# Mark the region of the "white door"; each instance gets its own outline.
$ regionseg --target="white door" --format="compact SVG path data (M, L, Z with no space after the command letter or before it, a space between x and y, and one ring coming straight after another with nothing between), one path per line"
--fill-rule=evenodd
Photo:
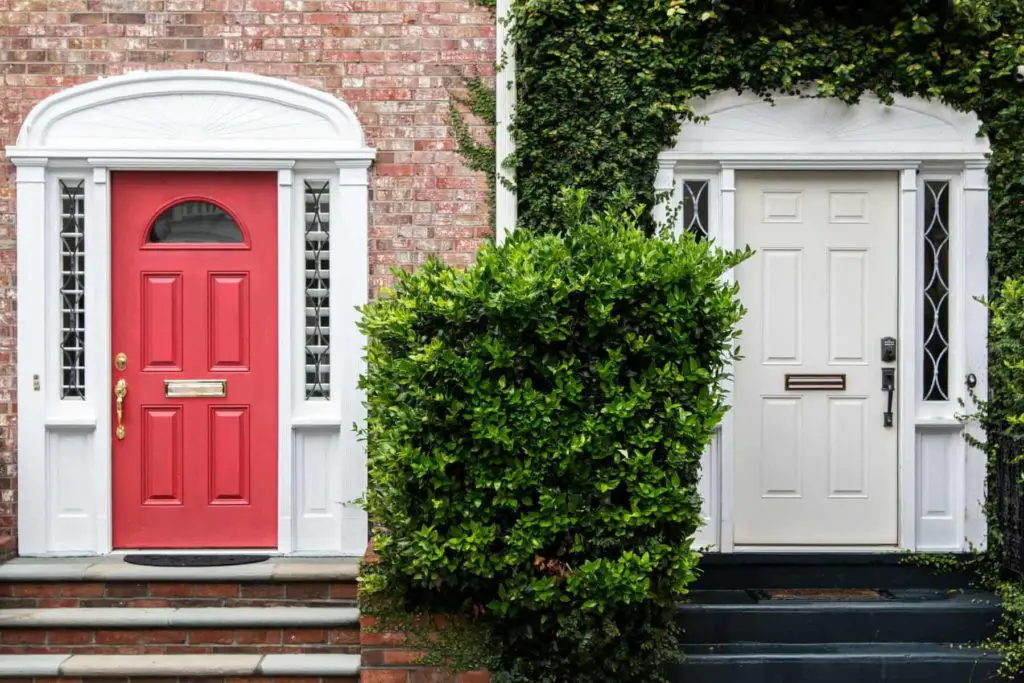
M895 372L895 362L882 362L881 339L897 334L898 178L895 172L752 172L736 174L736 244L755 247L757 254L736 270L742 298L749 311L742 324L741 359L736 366L734 387L735 463L734 541L738 545L895 545L897 541L897 415L886 425L889 395L883 388L883 371Z

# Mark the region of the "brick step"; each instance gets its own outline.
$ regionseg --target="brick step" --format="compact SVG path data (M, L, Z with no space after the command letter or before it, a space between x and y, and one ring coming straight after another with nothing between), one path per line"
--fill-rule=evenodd
M85 607L90 608L136 607L141 608L193 607L339 606L356 605L358 562L351 558L273 558L265 562L248 565L198 568L150 567L127 564L120 557L55 559L16 558L0 567L0 608L12 609Z
M147 655L0 655L0 679L39 679L43 678L78 679L102 678L111 680L148 679L159 678L176 680L201 679L205 680L266 680L274 678L321 680L332 680L341 683L355 683L359 673L359 656L348 654L266 654L197 655L181 654Z
M329 652L357 654L359 649L359 612L354 608L302 607L149 609L145 608L69 608L0 610L0 654L187 654Z

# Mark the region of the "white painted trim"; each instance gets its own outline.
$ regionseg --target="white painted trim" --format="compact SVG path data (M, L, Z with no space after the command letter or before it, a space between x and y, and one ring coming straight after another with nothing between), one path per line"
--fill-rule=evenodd
M278 553L361 556L366 544L367 517L355 504L338 505L331 533L311 539L296 538L295 513L297 487L294 450L296 428L329 428L344 445L332 466L345 473L346 492L355 500L365 489L365 454L349 428L364 419L356 379L360 372L363 338L356 327L354 306L367 301L368 168L376 152L365 146L357 119L342 102L326 94L278 79L234 73L193 70L136 73L77 86L42 101L27 118L16 145L6 151L17 167L18 276L19 506L19 550L22 555L110 554L111 550L111 250L109 177L112 170L228 170L277 171L278 181L278 244L279 312ZM303 305L304 260L304 222L301 189L294 169L320 169L331 182L332 280L332 400L321 410L310 412L293 402L295 342L301 351L305 339L295 333L294 307ZM57 234L60 214L57 179L72 177L86 179L86 400L60 400L59 331ZM54 516L55 491L48 481L48 450L65 437L73 439L61 452L88 442L88 449L74 452L76 462L92 480L74 488L84 505L67 516L66 528ZM223 103L250 105L215 118L201 119ZM95 113L123 104L114 126ZM147 113L160 123L153 135L140 135L152 125ZM41 390L32 389L38 374Z
M911 551L916 548L917 492L915 433L917 372L919 337L917 324L919 304L917 273L919 220L918 183L915 163L899 171L898 276L897 385L897 445L898 496L898 548Z
M973 372L983 393L987 385L987 325L984 308L969 302L987 293L988 186L985 176L987 141L976 139L977 119L935 103L913 98L897 98L897 108L890 109L869 97L855 108L811 99L790 100L780 109L761 107L759 99L749 94L719 93L697 108L698 113L711 115L709 123L684 125L675 147L660 154L656 190L674 187L680 178L717 176L718 206L710 205L709 235L727 249L735 248L735 171L740 170L886 170L898 173L900 193L898 231L899 262L898 401L899 545L870 547L909 550L957 550L984 544L985 525L981 503L984 492L985 463L982 455L960 443L964 426L956 419L955 400L961 397L963 374ZM920 221L920 177L951 178L951 287L956 298L950 317L951 349L950 378L951 400L938 409L917 400L921 342L919 274ZM720 468L711 472L713 486L718 485L718 534L721 552L779 552L791 548L734 546L733 537L734 422L729 412L720 427ZM940 528L941 542L919 538L919 491L925 476L950 478L950 523ZM947 433L953 458L946 472L920 471L917 443L922 434ZM758 110L762 124L745 130L719 115L748 106ZM922 121L929 130L908 132L903 126L909 120ZM814 547L816 551L858 550L862 548ZM860 140L842 139L844 131ZM977 425L968 425L969 432L977 434ZM665 217L663 207L655 215ZM728 382L730 395L736 388Z
M293 536L293 473L292 406L291 387L295 371L291 363L294 338L292 284L295 270L292 255L293 236L304 223L295 220L293 207L294 187L294 173L288 169L278 170L278 259L277 264L278 294L278 469L278 551L286 554L292 551L294 541Z
M497 0L496 11L497 20L496 31L496 40L499 52L498 69L496 76L496 157L495 238L499 244L504 241L507 233L515 229L517 218L517 194L514 188L508 186L516 181L514 173L505 167L504 163L515 150L514 140L511 133L511 127L516 98L515 81L516 60L515 46L509 42L509 23L511 19L511 0Z
M964 342L963 377L956 379L965 381L968 373L974 374L977 381L976 391L978 396L988 396L988 312L978 301L988 299L989 187L985 163L967 163L963 172L963 257L965 262L962 299L964 303L963 324L967 336ZM968 548L983 550L987 544L987 522L984 510L984 499L986 491L986 457L983 451L967 446L964 473L964 542ZM966 433L983 441L983 432L975 420L966 426ZM976 408L968 397L965 403L970 411Z

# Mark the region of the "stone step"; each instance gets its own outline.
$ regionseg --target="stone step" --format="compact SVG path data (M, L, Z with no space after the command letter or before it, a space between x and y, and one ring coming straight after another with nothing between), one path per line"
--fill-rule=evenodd
M690 587L695 590L793 589L823 588L832 589L966 589L972 587L975 577L969 572L961 570L939 570L913 563L913 558L905 553L889 552L840 552L824 553L802 552L754 552L750 553L706 553L702 559L699 579ZM960 559L967 559L968 555L960 555Z
M134 677L147 678L160 677L180 679L194 678L281 677L296 678L301 677L347 679L355 680L359 673L360 657L354 654L269 654L191 655L185 654L159 655L0 655L0 678L111 678L122 679Z
M81 558L16 558L0 566L0 582L24 582L33 583L56 582L328 582L355 581L359 574L359 558L334 557L330 558L276 557L254 564L212 567L155 567L125 563L122 556L112 556Z
M772 594L761 591L695 591L689 596L690 602L679 607L679 622L684 628L684 642L692 644L739 643L822 643L857 642L979 643L994 635L1002 613L998 599L993 594L977 591L908 591L885 591L873 599L848 597L844 599L804 598L791 595L784 599L772 599Z
M915 681L933 683L963 683L967 681L999 681L997 674L1002 659L994 653L947 644L891 643L855 643L788 645L744 643L744 644L687 647L685 660L673 666L669 679L673 683L823 683L877 683L899 681Z

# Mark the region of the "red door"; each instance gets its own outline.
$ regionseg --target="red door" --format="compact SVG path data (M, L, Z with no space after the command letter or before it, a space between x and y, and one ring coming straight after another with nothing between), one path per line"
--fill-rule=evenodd
M276 547L277 461L277 175L269 173L116 172L111 176L114 397L122 393L120 422L114 409L113 470L113 542L117 548L253 548Z

